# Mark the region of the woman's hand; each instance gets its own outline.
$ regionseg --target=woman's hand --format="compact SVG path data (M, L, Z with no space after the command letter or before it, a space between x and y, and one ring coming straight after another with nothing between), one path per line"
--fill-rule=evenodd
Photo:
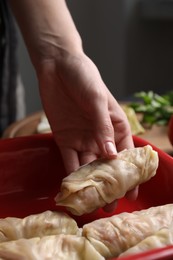
M43 63L42 69L38 75L40 87L40 91L45 111L51 126L54 137L61 152L67 172L68 173L72 172L82 165L88 163L97 158L102 157L112 158L116 157L116 152L124 149L133 147L133 143L129 125L126 116L120 106L111 94L103 82L99 73L96 67L90 59L85 55L80 53L80 56L72 56L68 55L60 65L58 60L48 60ZM138 187L134 190L127 193L127 197L131 199L136 199L138 192ZM115 207L116 202L106 206L105 210L110 211Z
M77 30L64 0L22 0L9 0L19 25L28 49L31 59L36 71L39 83L42 102L53 132L56 141L61 151L65 164L68 173L76 169L81 165L101 156L109 158L116 156L116 151L132 147L133 145L130 129L127 119L123 111L117 102L113 97L102 80L97 68L94 64L84 53L80 36Z
M68 173L72 172L80 166L93 160L99 157L103 157L112 158L116 156L117 151L127 148L133 147L133 144L130 129L127 119L123 111L117 102L113 97L103 82L96 67L90 59L85 55L81 53L77 56L68 55L60 64L56 59L44 61L42 68L38 75L40 87L40 91L45 111L51 126L56 142L60 149Z
M8 0L15 15L24 38L32 62L35 68L38 78L42 103L51 127L54 137L62 155L67 172L70 173L82 165L100 157L112 158L116 156L117 151L133 147L133 143L129 125L126 117L123 111L102 80L97 68L91 60L84 54L82 46L82 41L67 7L65 0ZM134 197L137 195L137 189L128 195ZM113 206L109 205L109 209Z

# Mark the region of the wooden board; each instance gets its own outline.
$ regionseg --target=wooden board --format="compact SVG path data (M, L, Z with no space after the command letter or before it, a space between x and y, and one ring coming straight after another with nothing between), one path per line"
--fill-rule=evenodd
M10 125L4 132L2 136L2 138L11 138L21 136L26 136L30 135L37 134L37 127L40 122L41 118L44 113L41 111L38 112L33 114L25 118Z

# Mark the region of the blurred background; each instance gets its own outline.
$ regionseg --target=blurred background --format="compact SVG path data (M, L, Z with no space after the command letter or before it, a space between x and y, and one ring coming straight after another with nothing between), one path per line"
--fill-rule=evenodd
M111 0L107 1L103 0L67 0L70 11L83 41L83 45L86 53L95 63L99 69L104 81L114 96L119 100L128 100L135 92L143 90L152 90L161 94L173 89L173 0ZM36 76L21 36L19 31L19 47L18 49L19 63L22 79L25 89L26 111L26 116L42 109L37 84Z

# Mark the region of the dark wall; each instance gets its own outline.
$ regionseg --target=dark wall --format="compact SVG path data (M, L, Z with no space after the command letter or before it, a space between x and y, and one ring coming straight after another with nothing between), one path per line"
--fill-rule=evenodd
M126 36L126 66L125 75L126 83L125 81L126 89L127 93L131 94L132 93L139 90L149 90L151 89L159 93L166 93L164 92L173 89L173 19L158 18L143 16L141 6L137 0L131 0L131 5L127 11Z

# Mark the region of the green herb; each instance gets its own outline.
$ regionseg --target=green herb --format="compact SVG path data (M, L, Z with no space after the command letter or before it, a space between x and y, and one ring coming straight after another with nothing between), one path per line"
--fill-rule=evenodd
M134 109L136 113L141 113L142 115L142 119L141 123L147 127L150 127L155 124L160 125L167 125L171 116L172 114L173 116L173 91L168 92L164 95L158 95L158 94L153 92L153 91L146 92L142 91L143 92L138 92L133 95L137 98L138 98L139 102L132 102L132 103L128 105Z

